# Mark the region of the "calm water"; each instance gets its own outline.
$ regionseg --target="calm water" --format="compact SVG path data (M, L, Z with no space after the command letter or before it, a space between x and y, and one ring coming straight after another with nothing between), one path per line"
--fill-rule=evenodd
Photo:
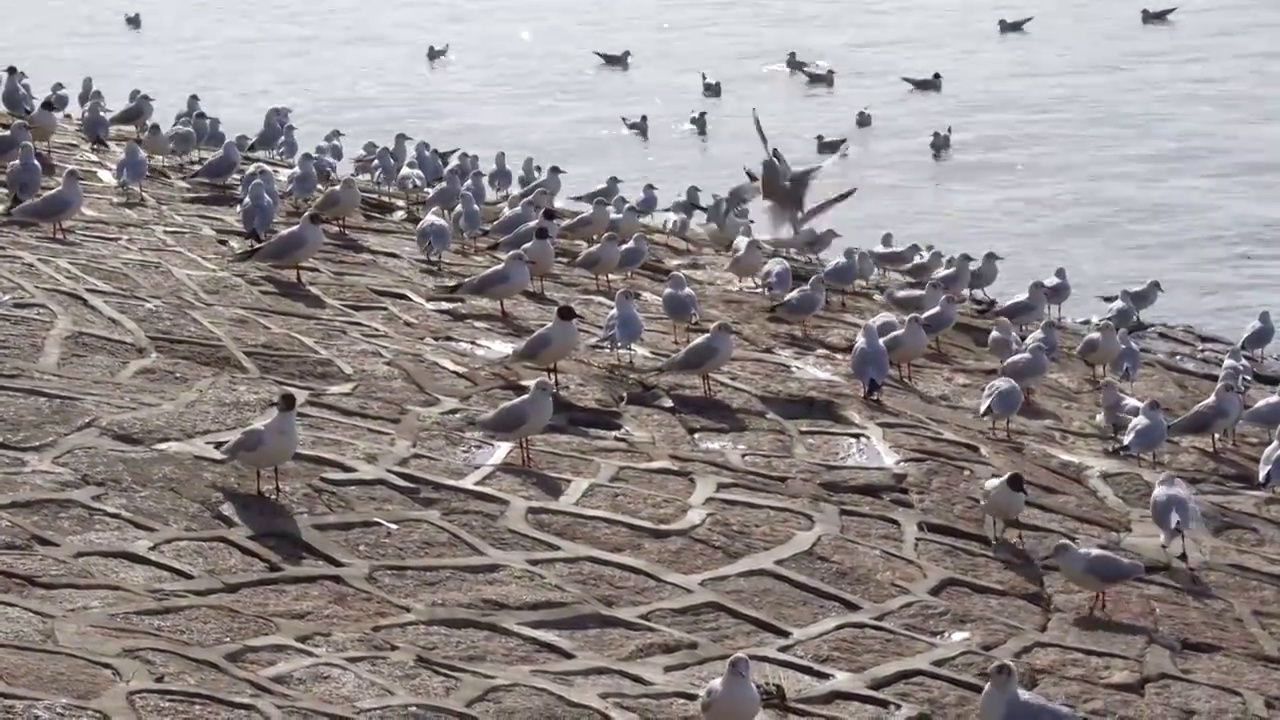
M526 153L566 168L569 190L583 191L616 172L632 196L647 179L671 196L690 182L719 191L741 180L743 163L757 164L761 150L750 123L751 107L759 107L771 140L799 165L814 160L813 135L851 136L853 153L823 176L817 196L858 184L859 195L826 218L854 245L870 245L888 228L903 242L935 243L950 251L994 249L1007 256L997 290L1008 293L1064 264L1072 274L1076 317L1103 308L1087 296L1158 276L1168 292L1152 316L1191 322L1233 335L1269 302L1280 262L1276 197L1280 168L1280 2L1237 0L1181 8L1168 26L1142 26L1137 3L1092 0L1017 8L982 0L739 2L510 2L431 3L401 0L331 3L214 1L191 4L136 0L126 8L143 13L143 32L127 32L119 11L89 9L78 0L25 4L24 34L6 37L5 57L26 70L39 91L58 79L77 90L81 76L91 73L116 106L134 86L159 98L157 117L164 123L194 90L231 133L255 131L268 104L289 104L307 146L333 126L347 131L349 152L368 138L387 143L398 129L441 146L461 146L488 157L501 148L517 163ZM839 73L835 89L811 89L778 68L788 49L832 65ZM928 75L937 69L947 78L943 94L911 93L897 75ZM952 158L935 163L926 147L931 131L955 126ZM601 69L590 49L634 52L630 73ZM618 115L650 115L652 139L646 144L622 132ZM710 137L704 142L683 128L691 109L710 111ZM995 20L1037 14L1024 36L999 36ZM725 83L723 99L700 97L699 70ZM423 56L428 43L453 45L449 59L430 70ZM856 132L852 115L870 105L875 127ZM1229 278L1216 270L1226 262L1241 268Z

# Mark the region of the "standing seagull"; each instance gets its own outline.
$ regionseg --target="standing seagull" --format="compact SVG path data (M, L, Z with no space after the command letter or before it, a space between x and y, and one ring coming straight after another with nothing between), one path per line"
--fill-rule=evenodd
M634 344L642 338L644 330L644 321L635 307L635 295L631 290L624 288L616 292L613 307L605 319L600 337L594 345L608 344L618 360L618 350L625 347L629 354L629 363L634 363Z
M997 421L1004 420L1006 427L1006 437L1011 439L1010 421L1012 417L1016 416L1024 400L1024 394L1018 383L1008 377L998 377L987 385L984 389L979 409L979 417L991 419L991 432L995 434Z
M326 218L334 220L344 235L347 231L347 217L360 209L361 195L355 176L348 176L343 178L338 187L326 190L310 209Z
M253 425L244 429L233 439L221 447L220 451L223 456L241 464L255 468L257 493L262 496L261 471L267 468L273 468L277 500L280 496L279 467L292 459L298 448L298 429L296 416L297 400L294 394L286 391L280 394L274 405L277 414L265 422Z
M139 136L149 123L154 110L153 106L154 98L143 92L125 107L111 116L109 122L111 126L133 126Z
M559 390L558 375L558 363L567 360L577 348L579 335L575 322L580 317L571 305L562 305L557 307L554 317L551 322L536 331L497 364L506 365L520 363L543 369L549 378L553 380L557 391Z
M521 250L515 250L508 253L501 263L443 289L444 293L460 295L481 297L499 302L501 316L506 318L505 300L515 297L529 287L531 277L528 258Z
M1069 540L1063 539L1054 544L1051 556L1057 560L1061 572L1066 579L1076 586L1095 593L1089 612L1091 616L1097 609L1106 610L1106 591L1114 586L1143 576L1146 570L1141 562L1129 559L1100 548L1079 548Z
M992 544L1002 539L1008 524L1016 520L1024 508L1027 496L1024 476L1020 473L1015 471L999 477L988 479L983 483L982 500L982 507L984 514L984 533L986 517L992 518ZM1023 543L1022 530L1019 526L1019 544Z
M34 146L31 142L25 141L18 146L18 157L7 165L5 179L5 183L9 197L8 211L37 195L41 186L42 176L42 167L36 157L36 152Z
M186 178L212 184L224 184L235 174L238 169L241 159L241 153L234 141L225 141L220 151L215 153L196 170Z
M762 707L762 702L759 692L751 678L751 669L749 657L741 652L730 657L726 664L726 668L722 676L709 681L700 695L699 708L702 715L706 720L751 720L758 715Z
M883 385L889 374L890 368L889 356L878 335L875 325L869 322L863 325L860 335L853 348L850 359L850 368L853 375L862 385L864 390L863 395L864 399L880 399Z
M677 341L679 327L683 324L688 342L688 327L699 322L699 310L697 294L688 286L686 275L678 271L672 271L668 277L667 286L662 295L662 303L664 314L672 322L673 332L672 336L673 342Z
M1164 417L1162 409L1158 401L1152 398L1144 402L1136 418L1130 421L1122 440L1116 451L1136 455L1141 467L1141 455L1151 452L1152 466L1156 464L1156 453L1168 439L1169 427Z
M1166 472L1161 475L1152 492L1150 500L1150 511L1153 521L1160 530L1160 538L1161 548L1167 552L1174 538L1179 538L1182 542L1181 553L1175 557L1185 563L1189 562L1186 550L1186 532L1200 526L1201 518L1198 506L1191 488L1184 482L1171 473Z
M730 322L721 320L713 324L710 331L664 361L655 372L660 373L698 374L701 380L704 396L710 397L714 395L711 384L710 375L726 366L733 356L735 345L733 337L734 331Z
M60 231L62 238L66 239L64 223L78 214L83 204L84 196L81 185L82 175L76 167L69 167L63 173L62 182L59 186L40 197L18 206L10 211L10 217L16 221L39 224L51 224L54 239Z
M141 196L143 190L142 186L147 174L149 163L146 155L135 139L130 139L126 143L123 155L116 165L114 176L119 188L127 194L130 187L136 188Z
M237 262L252 261L274 266L295 268L297 284L304 285L301 275L301 264L313 258L323 246L325 237L320 226L321 217L313 211L307 211L301 218L298 224L279 233L266 242L238 252L232 256L232 260Z
M521 465L527 467L533 463L528 437L542 433L554 414L554 387L550 380L539 378L534 383L527 394L503 404L494 410L479 417L475 422L478 428L486 434L504 441L517 441L521 454Z
M1264 350L1274 339L1276 331L1269 310L1264 310L1259 312L1256 320L1247 327L1238 345L1241 350L1255 356L1259 359L1264 358Z
M1199 403L1185 414L1168 425L1168 437L1210 434L1213 453L1218 453L1216 439L1219 434L1223 434L1232 429L1243 411L1243 399L1233 383L1224 381L1217 384L1212 395Z

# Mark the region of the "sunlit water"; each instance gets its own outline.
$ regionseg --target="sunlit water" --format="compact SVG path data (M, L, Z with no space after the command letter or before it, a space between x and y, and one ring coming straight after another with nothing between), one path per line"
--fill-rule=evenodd
M1077 295L1067 309L1079 318L1104 308L1089 296L1158 276L1168 292L1151 316L1199 324L1232 335L1269 302L1280 259L1276 246L1280 127L1280 2L1237 0L1183 7L1168 26L1141 26L1137 5L1098 0L1042 5L1025 36L999 36L995 20L1027 13L985 0L833 2L539 2L242 2L178 3L142 0L114 9L77 0L46 0L7 18L3 59L26 69L38 91L59 79L75 91L83 74L92 74L117 107L134 86L159 98L157 117L166 123L194 90L231 133L255 131L268 104L290 105L307 147L333 126L349 133L349 151L368 138L387 143L398 129L445 147L462 146L487 158L502 148L516 164L526 153L566 168L569 191L590 189L612 172L624 178L628 195L650 180L669 198L691 182L719 192L742 179L742 164L757 164L762 151L750 123L751 107L759 107L770 137L797 165L815 161L813 135L850 136L852 155L823 174L815 196L858 185L858 196L825 218L854 245L870 245L888 228L900 239L976 254L991 248L1007 256L996 291L1009 294L1061 264L1070 270ZM788 49L832 65L839 72L835 89L811 89L779 67ZM914 93L896 77L936 71L946 76L943 94ZM948 125L955 127L953 156L935 163L927 148L929 134ZM600 68L590 49L634 52L629 73ZM653 128L647 144L623 132L618 116L648 114ZM710 136L703 142L683 126L694 108L710 111ZM722 100L700 97L700 70L725 83ZM424 56L427 44L452 44L449 59L429 69ZM871 130L854 130L853 114L868 105L876 120ZM142 12L143 32L125 30L123 10Z

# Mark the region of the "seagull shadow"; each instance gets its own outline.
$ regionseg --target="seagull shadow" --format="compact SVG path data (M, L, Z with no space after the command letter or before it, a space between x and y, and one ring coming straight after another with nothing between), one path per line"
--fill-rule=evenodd
M287 538L294 542L273 544L272 549L279 554L286 563L300 564L305 560L304 546L300 539L300 529L291 511L277 499L225 486L218 486L214 488L232 508L234 519L246 528L251 536L270 536Z
M307 286L298 284L294 279L286 278L275 275L263 275L262 279L263 283L270 286L279 297L296 302L311 309L319 309L327 307L325 301L312 292Z
M1071 620L1071 624L1076 628L1083 631L1092 632L1096 631L1123 635L1149 637L1153 636L1153 630L1147 626L1111 618L1104 615L1093 615L1085 614L1077 616Z
M342 250L360 255L372 253L371 248L363 242L348 234L342 233L335 234L331 233L325 233L326 237L330 240L333 246Z
M220 194L204 193L189 195L184 198L186 202L197 205L226 208L231 207L236 207L241 203L237 193L228 191Z
M668 392L667 396L670 400L675 414L692 415L711 421L724 424L729 431L736 432L744 431L748 429L740 414L728 403L718 398Z
M1024 402L1018 413L1018 417L1036 421L1050 421L1062 424L1062 420L1061 416L1038 405L1030 405Z
M499 466L505 474L517 479L526 480L549 498L556 499L560 498L568 487L570 483L556 478L535 467L526 467L518 464L518 460L509 459ZM536 447L535 449L534 463L537 464Z

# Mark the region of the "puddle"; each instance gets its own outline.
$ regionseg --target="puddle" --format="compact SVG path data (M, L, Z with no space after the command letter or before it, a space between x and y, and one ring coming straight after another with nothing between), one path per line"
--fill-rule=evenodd
M495 458L504 456L504 451L514 444L498 442L492 444L465 440L456 445L454 456L460 464L472 467L482 467L488 465L499 464Z
M700 449L715 450L724 450L728 449L743 450L747 447L740 445L736 445L722 436L711 433L698 433L693 436L694 445Z
M793 375L803 379L836 382L842 380L837 376L817 368L814 364L803 361L795 361L788 364Z
M473 342L456 340L446 340L439 344L458 349L467 354L476 356L486 359L498 359L506 356L516 347L511 343L499 340L478 340Z
M846 439L841 445L837 458L837 462L849 466L881 468L895 465L901 459L887 445L870 437L859 437Z
M972 633L968 631L958 630L941 635L939 639L944 642L953 643L962 642L972 637Z

